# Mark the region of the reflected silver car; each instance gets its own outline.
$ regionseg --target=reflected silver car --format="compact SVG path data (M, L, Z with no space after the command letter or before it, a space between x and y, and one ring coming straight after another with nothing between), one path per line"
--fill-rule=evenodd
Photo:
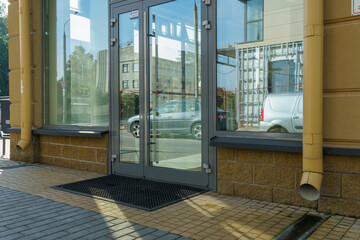
M261 110L260 121L260 131L271 132L302 133L303 129L303 96L302 92L300 93L272 94L269 94L264 101L263 106Z
M199 100L175 100L158 106L155 110L155 117L152 110L150 113L150 128L153 132L153 124L156 124L156 132L160 134L160 133L183 134L190 134L197 139L201 139L201 105ZM127 131L131 132L134 137L138 138L140 135L139 114L128 119L126 126Z
M201 109L201 100L175 100L170 102L165 103L156 107L155 112L156 115L154 116L153 111L150 112L150 127L151 133L153 130L153 124L156 123L156 132L159 134L163 133L166 134L190 134L196 139L200 140L202 136ZM128 119L126 126L127 131L131 133L134 137L139 138L140 136L140 126L139 115L136 115ZM226 130L226 117L227 112L217 107L217 125L219 130ZM154 117L155 117L156 121L154 121Z

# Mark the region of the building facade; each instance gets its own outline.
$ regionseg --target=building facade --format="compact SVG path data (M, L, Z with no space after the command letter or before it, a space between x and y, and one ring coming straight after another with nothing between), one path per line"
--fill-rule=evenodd
M323 0L323 8L314 16L323 16L320 26L309 23L309 0L217 0L209 1L191 0L113 1L103 0L9 0L9 53L10 83L11 160L34 162L107 174L122 174L131 176L200 186L227 195L314 207L321 211L360 217L360 125L357 120L360 98L357 67L360 61L360 44L357 39L360 32L360 19L353 1ZM303 172L303 159L309 157L303 145L315 141L307 131L307 123L317 120L309 111L317 98L321 98L321 155L323 166L323 176L319 199L312 201L304 200L298 192ZM21 12L25 6L23 2L29 2L30 20L28 24L30 33L31 103L31 144L25 149L16 148L24 131L22 111L25 102L21 100L23 92L22 35ZM314 80L322 84L321 92L313 95L306 68L310 43L305 40L313 36L323 36L323 68L310 70L324 76Z

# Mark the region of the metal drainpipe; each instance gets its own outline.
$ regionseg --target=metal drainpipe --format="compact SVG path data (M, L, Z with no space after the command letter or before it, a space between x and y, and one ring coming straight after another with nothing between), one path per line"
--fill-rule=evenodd
M20 81L21 101L21 139L16 146L16 150L20 153L25 151L31 142L32 118L31 114L32 110L32 105L31 72L31 62L30 29L30 5L29 0L19 0L19 11L20 33L20 75L21 83Z
M323 13L323 0L305 0L304 37L304 63L303 67L304 91L303 148L303 173L299 189L300 195L304 198L311 201L319 199L321 186L323 175L323 48L324 36Z

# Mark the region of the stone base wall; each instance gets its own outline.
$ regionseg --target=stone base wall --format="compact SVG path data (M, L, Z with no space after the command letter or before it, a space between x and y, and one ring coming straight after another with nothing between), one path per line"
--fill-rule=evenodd
M21 154L17 152L16 147L21 138L21 134L19 133L10 133L10 159L15 161L19 161L33 163L39 163L40 161L40 144L38 136L33 136L33 140L29 147L22 153Z
M360 217L360 157L324 155L324 175L321 192L320 200L312 202L302 199L298 192L298 188L300 183L302 172L302 154L278 152L222 148L218 148L218 192L225 195L238 196L253 199L306 206L315 208L322 212Z
M11 159L14 160L29 162L37 162L45 164L81 170L106 174L108 173L108 134L103 135L101 138L83 137L52 136L43 135L37 136L35 134L34 138L38 140L34 147L31 147L22 154L18 154L15 147L21 135L17 133L11 133Z

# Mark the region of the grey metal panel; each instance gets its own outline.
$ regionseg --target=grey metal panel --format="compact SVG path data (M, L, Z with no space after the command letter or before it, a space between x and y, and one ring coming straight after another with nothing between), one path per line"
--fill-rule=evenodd
M216 152L214 153L215 148L209 146L209 142L211 134L212 125L210 112L212 95L209 89L211 89L211 72L209 71L211 62L210 46L210 42L211 36L213 29L207 30L202 25L201 37L202 41L201 50L201 75L202 89L201 93L202 99L202 123L203 127L202 136L202 153L203 163L209 164L212 170L211 174L208 174L209 188L215 190L216 188L217 165L216 164ZM201 21L210 20L210 23L214 26L211 12L213 7L213 4L209 6L202 2L201 9Z
M112 80L112 75L111 70L113 69L111 65L112 64L111 59L111 50L110 41L112 33L112 27L111 29L109 20L112 18L111 13L111 9L109 5L108 7L108 26L107 24L108 30L108 72L109 80L108 78L109 83L109 87L108 91L110 95L109 98L109 127L108 146L108 156L107 158L108 174L112 174L112 166L111 157L112 153L111 152L113 148L112 149L113 139L113 135L111 131L113 128L112 124L113 124L111 112L113 102L111 98L113 97L113 93L111 92Z
M213 190L217 190L217 149L209 144L212 137L215 136L216 124L216 69L216 33L217 29L216 20L216 6L217 2L218 1L214 0L211 5L207 9L207 19L209 19L212 26L210 30L207 31L207 36L206 38L207 42L206 57L208 60L207 66L208 82L208 88L205 90L209 93L208 110L209 127L208 132L209 132L207 142L209 145L209 149L208 147L210 165L212 165L213 171L213 175L210 179L211 185Z
M145 169L145 178L148 179L164 181L168 182L181 183L191 185L204 187L208 187L208 180L206 176L201 176L200 172L172 169L168 168L152 167L148 167L146 168Z

